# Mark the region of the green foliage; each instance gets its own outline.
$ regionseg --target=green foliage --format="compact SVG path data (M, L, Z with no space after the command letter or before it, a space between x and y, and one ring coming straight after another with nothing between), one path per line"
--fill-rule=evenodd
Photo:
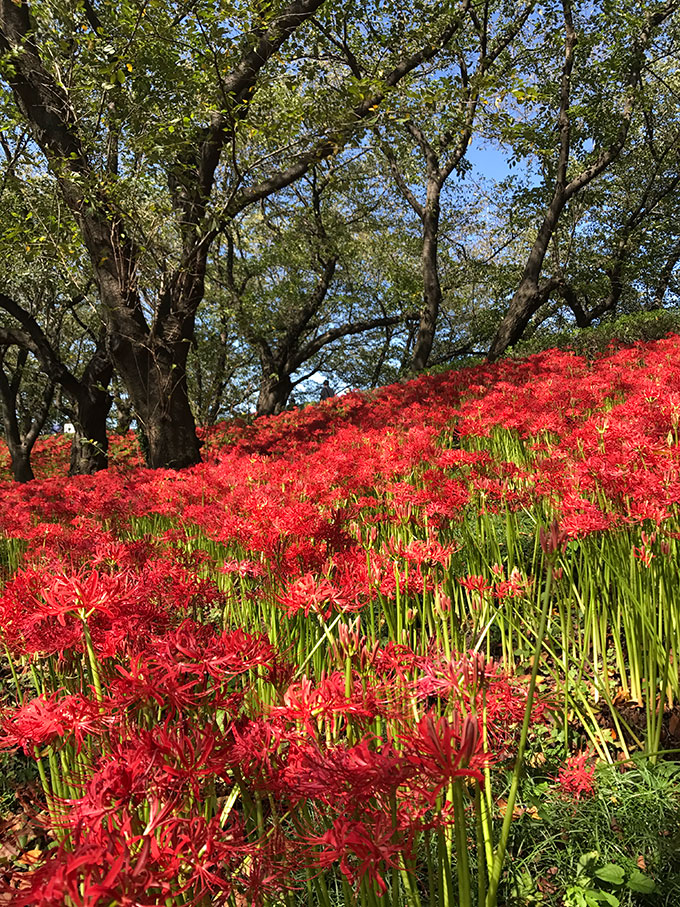
M520 795L528 809L514 826L510 843L509 877L512 896L508 903L514 907L544 906L595 907L605 904L615 907L672 907L680 896L680 863L678 833L680 818L680 797L678 793L679 766L672 761L654 764L640 756L632 764L598 765L596 795L576 802L561 795L553 780L535 775L526 778Z
M612 344L625 344L655 340L680 331L680 312L674 308L621 316L606 320L596 326L583 329L576 328L572 325L553 330L546 325L530 338L519 343L513 350L514 355L521 357L552 348L573 350L581 355L592 357L604 354Z

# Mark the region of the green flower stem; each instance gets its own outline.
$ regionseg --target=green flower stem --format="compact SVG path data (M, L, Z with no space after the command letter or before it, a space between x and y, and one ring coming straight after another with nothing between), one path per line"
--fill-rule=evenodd
M97 658L94 649L87 621L87 617L83 614L81 614L84 638L91 674L97 700L100 704L103 700L102 686Z
M453 782L451 793L454 809L454 822L455 844L459 901L459 907L472 907L468 847L463 786L463 781L459 779Z
M513 814L525 752L539 666L539 658L546 629L552 583L552 563L549 561L545 585L539 626L537 634L531 676L515 766L513 771L501 833L491 869L489 886L485 907L496 907L501 874L504 862Z

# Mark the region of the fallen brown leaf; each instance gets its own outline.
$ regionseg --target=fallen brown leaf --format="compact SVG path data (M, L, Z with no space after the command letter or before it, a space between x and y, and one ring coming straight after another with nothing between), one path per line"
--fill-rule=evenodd
M35 848L23 852L17 859L17 862L27 865L34 865L39 862L42 856L43 852L41 849Z

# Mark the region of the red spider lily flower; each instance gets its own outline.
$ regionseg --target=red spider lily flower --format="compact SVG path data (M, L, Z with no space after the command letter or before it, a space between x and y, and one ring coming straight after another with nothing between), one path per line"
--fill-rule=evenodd
M220 568L220 572L231 575L237 575L243 578L246 577L252 578L257 577L261 577L265 575L265 567L260 563L249 560L229 560L224 562Z
M446 785L456 778L467 777L482 781L481 769L486 762L486 757L482 750L478 719L470 714L463 720L457 714L450 722L443 718L436 719L430 712L419 721L414 731L405 733L402 737L405 747L406 758L425 776L435 784L431 796L436 796Z
M72 852L63 846L49 854L43 864L28 877L28 887L16 893L11 902L19 907L54 907L68 903L82 907L95 907L103 903L132 907L153 907L162 902L179 900L186 905L203 904L208 897L213 902L225 902L236 889L245 858L252 853L252 848L244 842L240 826L232 824L225 829L216 820L206 821L201 815L188 818L175 817L154 835L134 832L130 820L118 821L110 817L109 822L91 826L81 837L77 837Z
M324 619L328 618L334 609L343 610L347 604L340 592L327 578L317 577L310 573L306 573L293 583L283 592L278 595L278 600L284 607L289 617L301 612L307 617L311 611L320 614Z
M632 550L634 557L642 563L646 567L650 567L653 559L655 558L655 554L647 547L643 546L633 546Z
M154 649L162 659L170 659L185 673L200 676L208 675L215 678L232 677L262 667L268 669L273 668L278 658L277 652L265 635L252 634L240 629L216 634L212 628L185 619L177 629L166 632L151 643Z
M231 725L229 738L226 743L226 760L228 765L239 771L246 778L258 787L267 786L274 789L282 745L286 740L286 734L281 722L262 718L255 718L251 720L244 719Z
M91 701L78 694L62 694L56 693L49 697L41 696L33 698L17 709L4 712L0 734L0 749L20 747L30 754L34 748L52 744L58 740L74 739L79 753L87 735L100 735L104 729L103 704Z
M494 565L493 571L497 578L493 585L492 597L502 600L508 597L512 598L519 597L526 595L531 591L532 585L532 580L524 576L517 567L513 567L509 576L506 580L503 567L499 565Z
M60 624L64 627L66 614L76 612L86 617L96 612L111 616L111 602L120 594L123 578L120 574L106 575L94 570L87 574L83 572L72 575L56 575L40 591L45 604L37 612L36 619L55 615Z
M381 895L387 890L384 875L387 870L398 865L399 854L405 849L405 843L399 839L388 816L381 811L370 817L370 821L340 817L334 820L331 828L323 834L307 838L308 845L317 849L314 854L315 863L311 863L311 868L318 867L324 869L339 861L341 871L350 882L356 886L367 876L378 888Z
M372 690L364 689L358 678L352 685L352 692L348 698L345 690L346 676L340 672L335 672L315 686L305 677L290 686L283 696L284 705L275 707L270 711L274 715L279 715L290 721L300 722L312 733L319 722L328 721L334 730L343 721L351 720L360 722L372 720L380 711L379 704Z
M321 750L316 744L307 742L291 745L285 767L279 778L295 801L312 797L336 808L342 803L346 812L361 807L371 798L382 797L384 804L414 773L414 769L404 756L389 745L377 746L365 738L353 747L339 745Z
M491 584L487 582L483 576L475 575L470 575L466 577L458 579L459 584L470 592L474 592L480 596L492 590Z
M591 761L592 757L589 753L586 752L567 757L555 780L562 794L577 801L584 797L592 796L595 792L595 768Z

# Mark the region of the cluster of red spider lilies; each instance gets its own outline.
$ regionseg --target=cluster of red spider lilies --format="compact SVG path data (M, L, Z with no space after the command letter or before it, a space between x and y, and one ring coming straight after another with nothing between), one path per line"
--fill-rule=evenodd
M555 782L580 795L593 789L582 747L611 762L637 747L659 750L665 710L680 698L676 653L680 628L670 617L680 491L680 338L615 351L593 363L559 351L425 378L368 395L355 393L253 424L212 430L205 463L182 473L149 471L125 461L94 477L46 478L24 486L4 485L0 525L5 581L0 600L0 625L7 666L0 747L25 753L37 766L33 808L45 831L37 865L5 874L16 905L331 905L496 905L524 756L535 728L548 721L564 735L564 764ZM646 726L637 736L616 718L607 731L590 719L599 703L611 703L618 689L644 709Z

